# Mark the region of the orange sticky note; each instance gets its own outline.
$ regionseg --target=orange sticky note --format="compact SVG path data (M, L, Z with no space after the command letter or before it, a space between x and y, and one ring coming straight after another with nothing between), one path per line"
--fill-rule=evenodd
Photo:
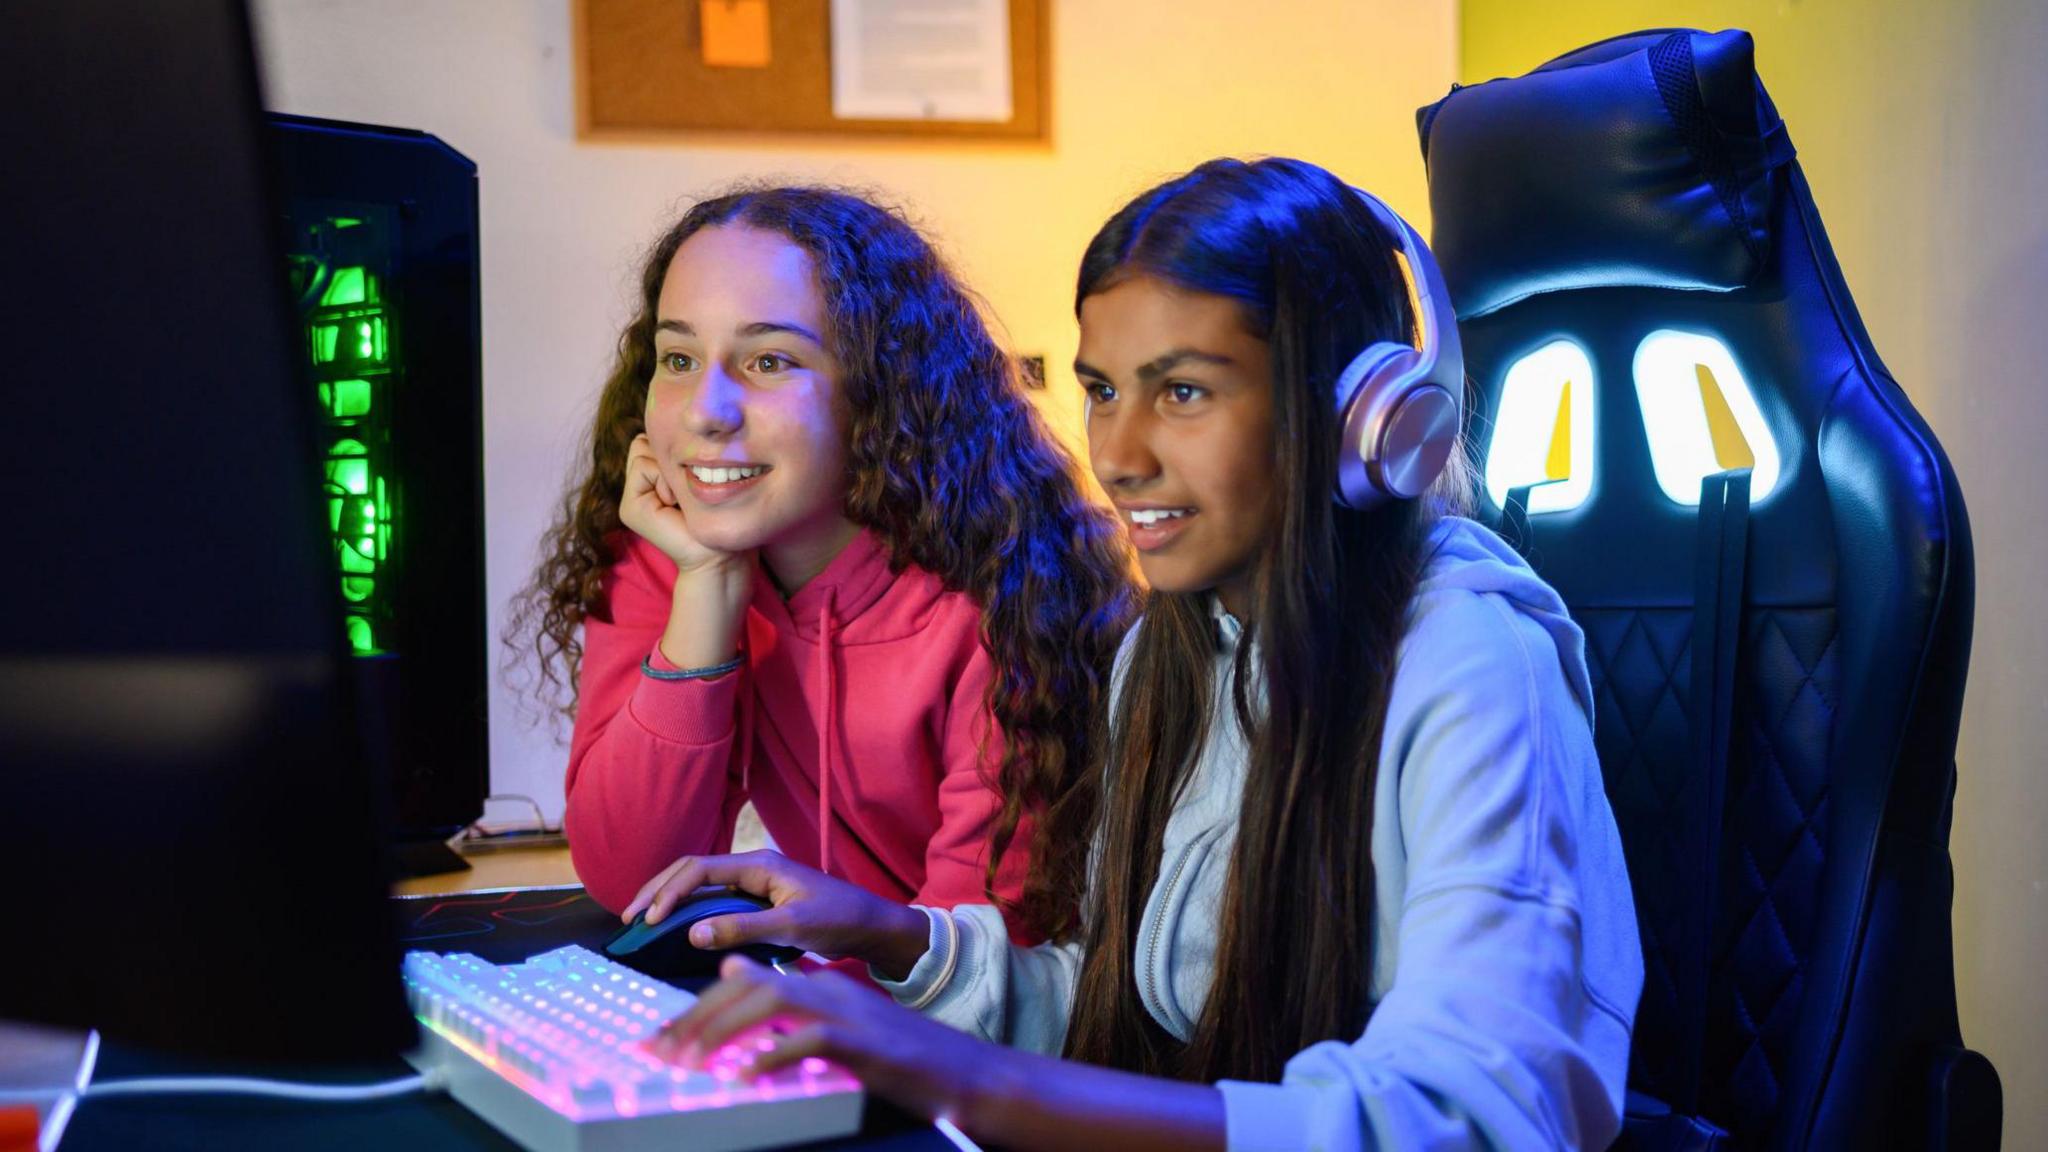
M766 68L771 63L769 0L700 0L700 20L703 62L709 67Z

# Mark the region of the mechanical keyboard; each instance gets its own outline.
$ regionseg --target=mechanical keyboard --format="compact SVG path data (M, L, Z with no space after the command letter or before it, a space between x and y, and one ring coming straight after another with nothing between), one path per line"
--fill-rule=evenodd
M421 1027L421 1048L407 1058L424 1072L440 1069L452 1096L523 1147L539 1152L601 1152L659 1146L725 1152L800 1143L854 1134L860 1126L862 1087L846 1071L816 1058L753 1081L743 1075L767 1037L716 1052L705 1070L685 1069L654 1057L643 1047L661 1025L691 1007L696 997L580 947L568 945L511 965L494 965L473 955L409 952L403 961L407 995Z

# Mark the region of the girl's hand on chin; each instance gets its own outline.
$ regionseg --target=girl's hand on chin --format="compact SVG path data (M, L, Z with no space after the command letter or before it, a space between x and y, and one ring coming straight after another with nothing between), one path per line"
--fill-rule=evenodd
M829 971L803 976L784 976L735 954L723 962L720 982L706 990L690 1010L667 1025L648 1045L657 1056L693 1067L722 1062L736 1054L728 1045L750 1050L765 1037L769 1043L752 1051L752 1064L742 1064L742 1074L754 1078L814 1057L836 1063L861 1080L867 1089L925 1118L946 1117L966 1128L978 1093L997 1083L1010 1053L920 1015L838 973Z
M645 432L635 437L629 449L624 488L620 497L619 518L626 527L646 539L676 564L680 572L688 573L747 560L747 554L721 552L704 544L691 533L675 492L664 473Z

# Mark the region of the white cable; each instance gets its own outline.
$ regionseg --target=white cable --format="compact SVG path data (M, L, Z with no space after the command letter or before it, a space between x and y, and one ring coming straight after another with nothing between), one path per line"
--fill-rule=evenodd
M933 1120L934 1127L952 1143L961 1152L984 1152L977 1144L945 1117L938 1117Z
M63 1093L52 1105L44 1119L38 1141L38 1152L56 1152L81 1097L94 1074L101 1042L98 1030L88 1030L78 1068L74 1076L72 1089Z
M38 1146L39 1152L56 1152L69 1121L75 1111L78 1099L77 1094L65 1093L51 1108L44 1122Z
M335 1085L298 1083L241 1077L172 1077L127 1079L101 1082L90 1086L83 1094L88 1098L125 1095L172 1094L226 1094L263 1096L302 1100L334 1102L361 1101L401 1096L437 1089L440 1085L425 1076L413 1076L384 1082L358 1085Z
M73 1085L66 1089L0 1090L0 1103L51 1101L39 1138L39 1152L54 1152L80 1099L130 1095L173 1094L239 1094L325 1102L365 1101L444 1089L447 1076L438 1069L423 1075L364 1085L309 1084L239 1077L173 1077L125 1079L92 1083L102 1040L96 1030L88 1034Z

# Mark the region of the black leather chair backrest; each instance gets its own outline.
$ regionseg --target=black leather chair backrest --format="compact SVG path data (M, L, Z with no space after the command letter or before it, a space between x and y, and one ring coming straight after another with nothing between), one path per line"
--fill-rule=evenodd
M1721 1126L1740 1147L1847 1148L1970 1143L1988 1105L1996 1142L1996 1074L1959 1046L1951 954L1948 837L1956 739L1972 625L1972 543L1962 497L1944 452L1871 347L1743 32L1648 31L1594 44L1519 77L1456 89L1417 115L1429 174L1435 250L1462 318L1478 444L1487 446L1508 370L1531 353L1566 339L1590 361L1591 428L1572 422L1577 506L1529 515L1525 549L1586 630L1598 702L1595 736L1629 860L1647 955L1630 1085ZM1733 726L1717 852L1686 832L1706 800L1698 765L1691 671L1697 511L1661 489L1633 370L1644 337L1667 329L1720 341L1745 380L1778 459L1775 485L1752 505L1736 648ZM1990 1087L1958 1121L1951 1078L1960 1058ZM1685 972L1703 960L1704 1035L1689 1030ZM1711 892L1708 939L1688 942L1685 920Z

